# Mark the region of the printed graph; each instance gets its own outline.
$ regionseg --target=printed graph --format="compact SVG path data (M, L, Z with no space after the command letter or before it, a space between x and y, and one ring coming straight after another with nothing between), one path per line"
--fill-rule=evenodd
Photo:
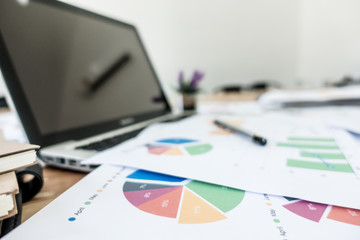
M206 143L202 143L196 140L180 138L170 138L158 140L153 143L147 145L148 153L158 155L170 155L177 156L188 155L192 156L196 155L205 154L213 149L213 145Z
M128 201L137 208L145 212L163 217L176 219L179 224L195 224L215 222L223 220L227 218L226 213L233 209L242 202L245 194L244 191L198 181L191 181L181 178L139 170L128 176L123 188L123 193Z
M331 138L300 137L288 137L286 141L277 143L277 146L283 148L298 149L298 155L293 158L287 158L287 166L297 168L327 171L349 173L354 173L352 168L348 162L345 156L341 151L340 147L336 143L335 139Z
M334 206L330 206L323 204L317 203L301 200L289 198L286 198L290 203L283 205L284 208L295 214L311 221L318 222L322 220L327 208L330 208L330 212L327 215L327 219L329 219L340 222L353 225L360 226L360 210L353 209Z

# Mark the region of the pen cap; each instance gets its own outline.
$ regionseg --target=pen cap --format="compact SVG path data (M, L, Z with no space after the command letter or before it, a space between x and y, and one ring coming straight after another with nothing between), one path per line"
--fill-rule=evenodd
M253 141L263 146L266 145L267 141L266 139L257 135L253 135Z

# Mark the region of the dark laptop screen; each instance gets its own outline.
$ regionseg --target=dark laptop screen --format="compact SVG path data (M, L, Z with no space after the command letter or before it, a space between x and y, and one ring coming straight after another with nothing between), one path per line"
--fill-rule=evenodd
M170 108L164 100L160 85L137 33L133 26L106 18L53 1L31 1L26 4L21 4L14 0L0 0L0 27L3 40L14 69L39 131L41 135L50 135L83 127L112 122L117 124L137 121L137 117L153 117L154 113L162 113Z

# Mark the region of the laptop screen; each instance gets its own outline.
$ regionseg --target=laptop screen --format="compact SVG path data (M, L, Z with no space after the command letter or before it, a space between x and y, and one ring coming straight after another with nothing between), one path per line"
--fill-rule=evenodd
M38 136L47 137L51 144L71 136L74 138L94 134L124 125L144 120L169 112L169 107L165 99L158 80L134 26L107 18L54 1L30 1L24 4L14 0L0 0L0 25L2 40L16 76L17 87L22 89L21 93L14 93L20 101L27 102L30 112L33 127L37 128ZM2 72L7 71L6 66L2 66ZM11 82L8 90L12 93ZM5 73L4 78L9 82Z

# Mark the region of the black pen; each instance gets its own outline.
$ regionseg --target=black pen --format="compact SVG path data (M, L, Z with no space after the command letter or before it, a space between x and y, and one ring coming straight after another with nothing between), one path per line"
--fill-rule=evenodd
M267 141L265 138L260 136L256 134L251 133L247 131L236 127L226 123L219 120L214 120L214 123L219 126L224 128L235 132L249 137L256 143L263 146L266 145Z

